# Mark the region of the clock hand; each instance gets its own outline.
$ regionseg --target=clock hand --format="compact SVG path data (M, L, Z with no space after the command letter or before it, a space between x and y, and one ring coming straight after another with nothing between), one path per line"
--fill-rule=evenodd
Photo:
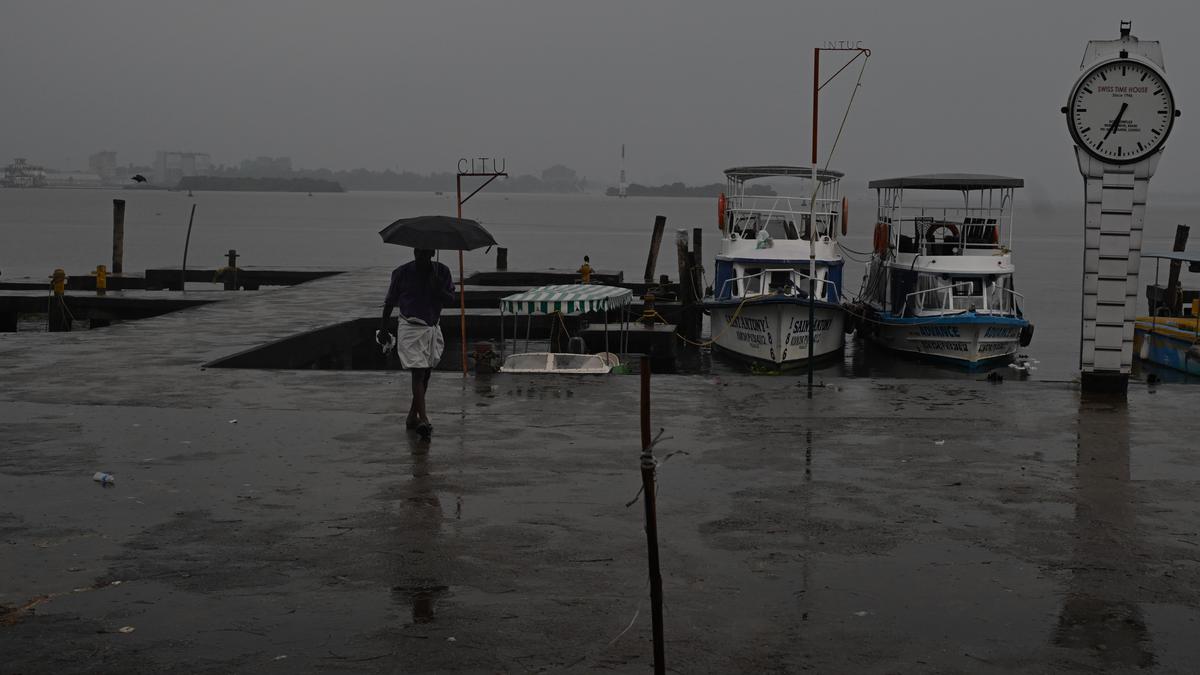
M1128 106L1128 102L1124 102L1122 105L1120 110L1114 119L1112 124L1101 140L1109 138L1107 137L1116 130Z

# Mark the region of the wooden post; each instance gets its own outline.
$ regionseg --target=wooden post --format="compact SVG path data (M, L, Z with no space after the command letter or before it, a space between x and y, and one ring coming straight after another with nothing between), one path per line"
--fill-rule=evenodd
M696 288L693 256L688 250L688 233L683 229L678 229L677 234L677 250L679 282L680 317L679 321L682 333L686 338L694 340L698 335L699 318L695 306L701 291Z
M496 271L507 271L507 259L508 249L505 247L497 247L496 260Z
M113 199L113 241L112 264L111 272L115 275L119 275L123 274L123 245L125 210L125 200L121 199Z
M678 283L678 297L682 307L686 309L692 305L693 295L688 257L688 238L686 230L678 229L676 238Z
M666 217L661 215L656 215L655 220L650 248L644 278L645 283L649 284L653 283L656 264L659 251L666 223Z
M238 256L236 250L230 249L227 255L228 262L224 279L224 290L237 290L238 286L237 273L237 267L236 265Z
M196 206L193 202L190 214L185 241L181 268L180 291L186 290L186 269L189 245L190 245L190 236L192 229Z
M650 392L651 370L649 356L642 355L640 361L640 418L642 449L640 460L645 510L645 527L647 538L649 576L651 589L654 666L656 675L665 675L665 652L662 607L663 602L661 573L659 559L657 532L655 479L656 470L650 424Z
M1171 260L1169 266L1169 275L1166 293L1166 298L1171 316L1182 316L1182 292L1179 279L1181 267L1181 261ZM1179 224L1176 229L1173 252L1185 252L1190 230L1190 226Z

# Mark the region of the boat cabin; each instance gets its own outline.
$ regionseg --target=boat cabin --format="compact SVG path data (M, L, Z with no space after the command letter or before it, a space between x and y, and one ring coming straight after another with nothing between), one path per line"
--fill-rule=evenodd
M1023 186L1023 179L973 174L934 174L872 181L868 185L877 192L877 214L873 244L873 256L864 281L864 296L873 306L898 316L935 316L967 312L1010 316L1018 314L1020 294L1014 290L1011 251L1013 231L1013 199L1015 189ZM913 197L912 191L922 191L920 200Z
M772 165L730 168L726 172L727 190L718 201L718 223L722 233L721 250L716 259L713 298L718 301L739 301L767 296L807 298L811 284L815 298L835 303L840 301L842 262L835 245L839 232L844 227L845 203L840 194L841 172L816 169L805 167ZM788 195L775 194L773 190L746 183L763 178L777 178L789 184Z

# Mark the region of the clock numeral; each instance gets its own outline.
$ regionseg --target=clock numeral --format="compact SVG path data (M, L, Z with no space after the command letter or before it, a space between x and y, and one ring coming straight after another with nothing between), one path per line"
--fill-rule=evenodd
M1154 91L1152 95L1157 95L1161 93L1162 93L1163 89L1160 88L1155 91Z
M1140 141L1138 144L1138 150L1140 151L1144 150L1143 145Z
M1090 126L1080 130L1081 135L1082 134L1084 134L1091 130L1091 128Z
M1123 77L1126 76L1126 66L1122 66L1121 69L1121 73Z
M1096 150L1100 150L1101 149L1103 145L1103 141L1100 141L1096 146Z
M1156 129L1151 129L1152 133L1156 136L1160 135L1160 132Z
M1165 109L1157 111L1159 112L1157 113L1161 115L1166 115L1168 112L1169 111Z
M1147 72L1143 72L1143 74L1139 81L1143 81L1147 78L1149 73Z
M1090 95L1091 94L1093 93L1092 90L1086 87L1083 87L1082 90L1083 91Z
M1106 81L1107 80L1106 76L1102 70L1100 73L1099 71L1099 76L1100 76L1102 80Z

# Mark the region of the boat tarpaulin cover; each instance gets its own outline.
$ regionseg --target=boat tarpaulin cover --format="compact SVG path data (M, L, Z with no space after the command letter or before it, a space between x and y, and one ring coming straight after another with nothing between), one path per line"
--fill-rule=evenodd
M632 290L610 286L577 284L579 285L554 285L541 287L504 297L501 302L501 309L506 312L516 314L532 314L539 313L548 314L558 312L568 315L576 315L596 311L605 311L627 306L632 302Z

